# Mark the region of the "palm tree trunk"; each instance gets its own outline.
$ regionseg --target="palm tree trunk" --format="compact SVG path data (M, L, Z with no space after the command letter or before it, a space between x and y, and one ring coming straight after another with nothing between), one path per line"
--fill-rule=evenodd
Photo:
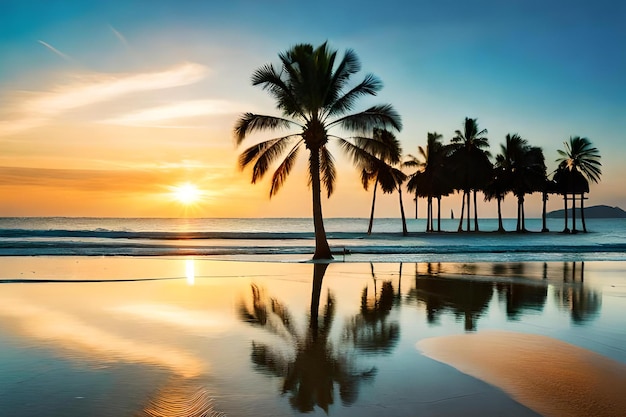
M403 205L402 194L401 189L401 185L398 186L399 199L401 215L402 221L403 235L406 236L408 235L408 231L406 222L405 213Z
M378 182L378 174L374 185L374 186L372 203L370 216L367 234L370 235L372 232L375 204L376 198L376 194Z
M564 233L569 233L570 231L568 227L568 215L567 196L567 192L564 192L563 196L564 198L564 216L565 226L563 232Z
M438 212L437 232L441 232L441 196L437 196Z
M433 225L433 209L432 196L429 195L427 199L428 203L427 210L428 211L427 218L427 231L431 232L434 230Z
M416 190L415 197L415 219L418 219L418 194Z
M330 248L328 243L323 220L321 201L320 163L319 156L319 149L310 149L310 165L309 163L311 179L313 215L315 238L315 251L312 259L333 259Z
M463 230L463 221L465 205L465 190L462 197L462 207L459 224L457 232L462 232Z
M545 190L543 193L542 200L542 232L548 232L549 230L547 227L547 206L548 194Z
M576 216L575 209L576 195L574 192L572 195L572 225L573 225L572 229L572 233L577 233L576 226Z
M584 191L581 195L581 217L583 229L584 234L585 233L587 233L584 214L584 201L585 197L584 196Z
M520 232L522 227L521 226L521 211L520 202L520 198L518 195L517 200L517 215L516 232Z
M501 203L502 199L499 195L497 198L498 222L498 232L503 233L501 232L505 232L505 230L503 226L502 216L501 209Z
M474 227L475 231L479 231L478 219L477 210L477 190L474 190L473 194L474 198Z
M470 230L471 210L470 197L471 191L472 190L468 190L466 191L467 207L467 219L466 221L467 229L468 233Z
M520 200L521 212L521 220L522 232L527 232L527 230L525 226L525 211L524 207L525 197L526 196L522 195Z

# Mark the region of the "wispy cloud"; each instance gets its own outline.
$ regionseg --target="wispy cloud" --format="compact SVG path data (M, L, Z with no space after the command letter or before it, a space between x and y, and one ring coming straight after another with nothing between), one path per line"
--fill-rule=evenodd
M12 106L17 110L18 117L12 120L0 122L0 136L18 132L22 130L39 126L51 119L70 110L87 106L119 98L133 93L177 87L195 83L206 77L208 70L205 66L194 63L184 63L173 68L159 72L132 74L97 74L86 77L82 81L58 87L48 92L39 93Z
M167 123L176 120L201 116L228 114L233 114L241 112L244 106L240 104L223 100L193 100L189 101L179 102L157 107L150 108L102 121L105 123L138 126L143 126Z
M35 186L58 187L86 191L110 191L121 192L154 191L155 184L171 182L172 172L167 170L155 170L151 171L141 170L108 170L86 169L40 168L16 167L0 167L0 186Z
M111 30L116 37L120 40L120 42L126 46L129 46L127 39L117 30L111 25L109 25L110 30Z
M64 59L68 61L73 62L73 59L67 55L63 53L48 43L41 40L38 40L39 43L57 55Z

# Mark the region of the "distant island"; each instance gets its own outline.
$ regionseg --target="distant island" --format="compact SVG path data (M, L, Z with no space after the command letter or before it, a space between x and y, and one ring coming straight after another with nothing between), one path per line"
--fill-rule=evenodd
M595 206L585 207L584 212L585 218L626 218L626 211L618 207L612 207L604 205L597 205ZM564 218L564 210L560 209L547 213L547 218ZM577 216L580 212L577 208ZM567 214L571 216L571 211Z

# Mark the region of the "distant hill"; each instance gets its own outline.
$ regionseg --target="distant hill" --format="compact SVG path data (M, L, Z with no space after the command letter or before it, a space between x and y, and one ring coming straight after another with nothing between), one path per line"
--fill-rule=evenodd
M626 218L626 211L625 211L618 207L612 207L604 205L597 205L595 206L585 207L585 218ZM564 217L563 213L564 211L563 209L557 210L547 213L547 218L562 218ZM579 215L579 208L577 208L577 215ZM568 215L572 216L571 215L571 208Z

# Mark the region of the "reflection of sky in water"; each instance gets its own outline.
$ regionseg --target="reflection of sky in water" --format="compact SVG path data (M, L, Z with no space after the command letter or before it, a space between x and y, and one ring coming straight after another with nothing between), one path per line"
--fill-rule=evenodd
M294 413L289 397L280 396L283 374L275 370L261 372L260 346L266 346L265 353L283 355L285 360L316 357L311 350L298 351L310 341L313 268L312 264L290 264L213 262L202 259L54 258L7 259L2 278L20 277L32 270L37 278L112 279L142 277L177 278L160 281L44 284L3 284L0 293L0 368L14 371L0 374L1 392L36 396L54 387L66 396L78 396L76 380L90 386L93 394L123 380L127 389L115 395L145 399L164 387L168 376L190 381L216 395L216 407L233 415L248 415L253 409L277 415ZM560 263L472 264L331 264L320 282L318 326L325 326L323 347L336 366L343 366L349 372L335 374L335 390L353 388L359 379L357 391L334 394L334 400L327 402L331 415L339 415L353 405L365 407L362 415L367 415L375 402L410 409L440 400L450 407L452 395L464 396L471 387L490 401L491 412L498 413L498 407L513 407L505 396L475 382L421 356L414 348L416 341L434 336L497 329L539 334L561 339L626 363L625 337L626 285L621 263L592 263ZM263 310L253 310L252 283L264 293L264 310L269 315L281 308L283 318L272 325L295 336L286 339L258 322L241 320L243 304L252 318ZM45 364L47 378L38 377L37 366ZM161 376L146 382L153 387L147 390L145 376L156 373ZM332 320L324 322L328 307L332 305ZM0 412L10 405L0 396ZM121 402L133 408L138 400ZM79 368L81 377L66 370ZM136 375L142 386L134 382L131 375Z

